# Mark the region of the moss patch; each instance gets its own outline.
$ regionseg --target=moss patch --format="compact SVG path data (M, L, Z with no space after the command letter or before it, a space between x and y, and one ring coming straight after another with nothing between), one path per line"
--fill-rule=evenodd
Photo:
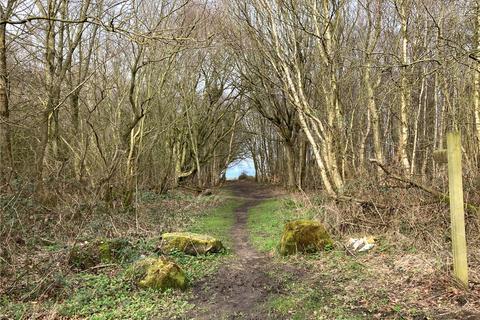
M312 253L323 250L327 247L332 246L333 242L330 237L325 228L320 222L312 220L295 220L287 223L286 222L280 243L279 252L284 255L294 254L298 252Z
M132 280L139 286L143 288L148 288L162 290L170 288L177 288L184 289L186 286L186 279L185 274L181 268L174 262L163 257L157 258L150 257L138 261L126 270L125 274L127 278Z
M191 255L203 254L212 253L216 253L220 252L224 249L223 245L221 241L215 238L208 235L194 233L188 232L174 232L172 233L164 233L162 236L162 242L161 246L162 250L168 252L173 250L177 250Z

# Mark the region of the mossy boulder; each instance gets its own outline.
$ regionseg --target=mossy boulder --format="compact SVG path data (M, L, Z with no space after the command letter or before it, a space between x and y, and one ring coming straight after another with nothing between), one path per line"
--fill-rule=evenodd
M93 267L101 263L106 263L121 260L124 256L126 249L131 246L128 240L121 238L117 238L113 239L98 239L91 241L80 242L71 248L68 263L72 268L80 270L85 270Z
M176 250L192 255L211 253L216 253L222 251L224 247L221 241L213 237L208 235L192 233L188 232L175 232L171 233L165 233L162 235L161 250L165 252Z
M310 253L324 250L326 246L331 246L333 242L325 228L320 222L312 220L295 220L287 223L286 222L280 243L279 250L280 254L285 255L293 254L300 252Z
M148 288L160 290L164 290L170 288L178 288L182 289L186 288L187 282L184 271L173 261L163 257L158 258L148 257L136 262L127 269L125 273L127 279L134 281L137 286L144 288Z

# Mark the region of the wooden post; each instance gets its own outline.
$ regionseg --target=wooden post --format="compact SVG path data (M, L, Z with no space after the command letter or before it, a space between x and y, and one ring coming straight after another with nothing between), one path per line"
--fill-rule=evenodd
M468 289L468 275L467 252L465 231L464 210L463 190L462 181L461 146L461 137L459 132L449 132L447 136L448 170L450 205L451 227L451 235L452 241L454 276Z

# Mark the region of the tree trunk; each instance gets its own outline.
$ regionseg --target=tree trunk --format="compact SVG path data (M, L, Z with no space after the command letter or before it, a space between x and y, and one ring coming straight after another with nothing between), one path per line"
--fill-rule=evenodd
M474 88L473 92L474 96L474 112L476 136L476 146L480 149L480 72L479 68L480 62L480 1L477 0L476 3L475 29L475 48L476 50L474 55L476 59L475 58L474 65ZM480 153L479 149L476 153Z
M379 115L378 109L376 104L373 86L370 79L371 65L369 61L368 61L365 68L364 77L364 83L366 88L367 94L367 107L370 113L370 122L371 126L375 159L383 163L383 152L381 140L380 126Z
M292 190L296 189L296 184L295 163L295 150L293 144L289 141L288 140L285 144L286 155L287 175L286 186L288 190Z
M400 103L399 117L397 129L398 142L397 147L397 155L404 170L408 172L410 168L410 165L407 153L408 135L408 115L410 107L410 85L408 82L407 74L409 61L407 48L408 42L408 37L406 9L407 1L401 1L398 9L401 22L401 57L400 78L401 76L400 84L401 88Z
M13 171L13 159L9 123L9 108L7 64L6 57L6 25L2 24L0 27L0 191L4 186L8 186L11 175ZM1 19L5 19L2 9Z

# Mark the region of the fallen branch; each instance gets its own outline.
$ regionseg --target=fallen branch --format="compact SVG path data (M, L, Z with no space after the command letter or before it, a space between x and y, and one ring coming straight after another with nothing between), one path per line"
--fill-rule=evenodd
M105 268L117 266L118 265L114 263L111 263L107 264L102 264L94 266L89 268L88 270L93 270Z
M374 202L370 200L361 199L349 196L342 195L339 195L331 197L337 201L354 202L359 204L363 207L370 207L380 209L391 209L395 207L393 207L382 204L379 204Z
M370 159L369 161L374 164L380 167L385 173L389 177L395 180L405 183L409 185L417 188L425 192L430 194L436 198L440 201L449 204L450 200L449 196L439 191L424 185L410 178L405 177L399 175L392 172L382 163L376 159ZM464 202L465 208L468 213L474 214L480 217L480 208L470 203Z

